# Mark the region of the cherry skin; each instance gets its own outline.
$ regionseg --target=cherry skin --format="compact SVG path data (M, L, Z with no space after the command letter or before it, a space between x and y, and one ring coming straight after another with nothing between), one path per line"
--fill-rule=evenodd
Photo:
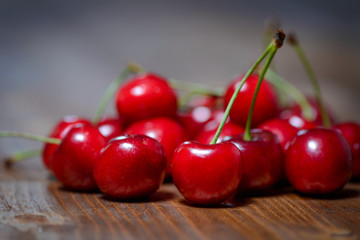
M83 191L92 190L96 188L96 185L92 173L95 163L99 160L101 149L106 146L106 138L100 133L96 127L89 125L81 125L79 126L74 126L66 135L56 150L52 158L51 165L53 172L56 177L63 185L65 187L72 190Z
M70 130L70 129L76 125L80 124L91 125L90 121L86 119L71 115L70 116L66 116L55 125L55 126L48 136L54 138L62 139ZM51 170L51 159L58 146L59 145L46 143L43 148L42 157L44 165L50 170Z
M310 121L305 119L302 114L295 111L292 111L288 109L283 111L279 114L279 116L280 118L285 120L291 125L296 128L300 130L310 129L318 127L318 126L322 124L319 124L314 121Z
M185 130L179 123L174 120L168 118L162 117L157 117L159 118L154 118L136 122L131 125L126 129L125 134L132 135L136 134L145 135L153 138L160 142L164 149L166 153L167 159L166 176L169 178L171 174L170 169L171 160L173 155L174 150L182 143L188 140L188 138Z
M111 139L119 136L123 133L124 129L124 125L123 121L119 118L103 118L97 125L97 127L101 134L105 137L107 141L111 140Z
M251 122L251 126L256 126L269 119L276 117L279 109L278 102L275 91L271 85L264 79L262 83L257 97ZM247 80L242 87L238 95L230 112L230 118L233 122L238 124L242 126L246 125L247 118L255 89L258 82L259 76L253 73ZM227 89L225 95L225 106L227 106L233 94L240 83L242 79L243 75L236 79L230 85Z
M312 129L299 132L290 145L286 153L285 168L285 172L288 180L295 189L300 192L310 194L325 194L334 192L341 189L350 179L353 165L350 148L345 139L339 132L329 129Z
M181 144L175 151L172 162L172 173L174 184L188 203L203 205L212 205L221 203L228 199L236 190L241 179L242 173L242 161L241 154L237 147L231 143L221 143L210 145L205 145L192 141Z
M163 181L165 176L166 162L166 157L165 152L161 144L154 139L143 135L131 135L127 136L123 136L113 139L109 143L104 149L101 154L100 160L96 164L93 174L99 189L106 195L112 198L121 199L133 199L145 197L155 192Z
M242 154L243 160L243 177L239 185L238 191L240 192L264 190L274 185L282 177L284 160L284 154L281 146L276 137L270 132L266 130L254 129L250 131L252 139L246 142L243 138L243 134L223 139L228 142L232 142L238 147Z
M240 134L244 132L244 129L238 125L235 124L231 122L227 122L224 126L218 139L217 138L217 143L221 142L226 136L232 136ZM207 130L203 130L202 132L198 133L200 134L196 137L196 141L203 144L210 144L217 130L217 128L214 128L214 129L206 131ZM219 125L218 123L217 127Z
M291 125L288 121L281 119L276 118L267 121L262 124L258 127L260 129L267 130L273 133L277 138L284 151L285 152L287 148L287 144L297 135L298 129Z
M346 123L341 123L334 126L333 128L339 131L345 138L351 149L352 156L353 162L353 166L352 177L356 179L356 178L360 178L360 125L356 123L352 122L344 122Z
M150 73L137 76L128 82L119 89L116 96L116 105L119 115L123 117L129 122L139 121L148 118L156 117L160 116L175 117L177 110L177 98L174 90L170 87L165 79L157 75Z

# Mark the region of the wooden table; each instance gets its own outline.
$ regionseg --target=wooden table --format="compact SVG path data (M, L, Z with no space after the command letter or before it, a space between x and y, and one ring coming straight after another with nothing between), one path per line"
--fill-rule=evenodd
M330 197L317 199L299 195L287 186L280 186L259 196L244 196L218 207L196 207L186 204L172 183L164 184L159 191L148 199L136 202L116 202L105 199L101 193L95 192L91 193L71 192L62 189L59 183L50 176L40 165L40 159L34 159L26 163L22 163L9 170L2 167L0 173L0 239L154 239L360 239L360 183L349 183L343 191Z

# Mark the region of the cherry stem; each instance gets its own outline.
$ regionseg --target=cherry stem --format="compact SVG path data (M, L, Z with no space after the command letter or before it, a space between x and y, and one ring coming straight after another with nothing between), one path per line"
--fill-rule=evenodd
M322 118L323 124L326 127L330 127L331 125L330 119L328 114L325 108L322 96L319 85L314 72L309 61L299 43L295 35L290 33L288 41L293 47L304 67L308 75L315 93L316 100L318 104L320 109L320 113Z
M61 139L47 137L36 135L25 133L13 131L4 131L0 132L0 138L5 137L12 137L21 138L38 141L46 143L55 144L59 144L61 143Z
M265 29L263 39L263 46L265 50L266 46L267 48L268 42L272 41L273 35L273 34L276 30L280 28L280 22L278 19L274 18L272 18L265 22ZM273 71L276 71L275 63L273 62L269 68L269 69L273 69Z
M176 79L171 78L168 80L170 83L172 88L183 91L189 92L193 94L204 95L208 95L219 96L219 97L223 96L223 89L219 87L211 87L200 84L187 82L183 81L176 80Z
M251 122L254 108L258 93L260 89L261 84L263 81L265 75L278 49L279 48L275 45L273 45L270 50L269 55L262 70L257 84L253 96L249 111L245 129L244 135L243 139L246 141L251 141Z
M238 86L233 94L225 111L224 115L220 124L210 144L215 144L217 141L228 117L231 109L234 103L236 98L245 82L249 77L255 70L263 60L272 50L275 46L276 49L282 45L282 42L285 36L285 34L280 30L278 30L273 41L272 41L263 53L250 69L248 71L244 77L243 77Z
M6 167L10 167L14 165L16 163L23 160L38 156L41 154L42 150L40 149L30 149L32 150L28 150L16 151L10 156L5 159L5 165Z
M285 94L300 106L304 118L309 121L313 121L315 117L310 104L309 102L303 94L291 83L269 68L266 73L265 78L270 82L278 89Z
M142 71L141 67L134 63L129 63L125 69L122 72L108 87L100 102L96 112L92 120L92 121L94 125L98 124L111 99L121 84L132 74L137 74L141 71Z

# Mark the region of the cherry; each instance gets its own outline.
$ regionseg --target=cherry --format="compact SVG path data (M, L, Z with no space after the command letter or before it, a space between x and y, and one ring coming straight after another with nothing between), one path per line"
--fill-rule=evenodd
M300 130L310 129L315 128L319 126L319 124L312 120L308 120L300 113L289 110L285 110L280 113L280 118L285 120L291 125L296 128Z
M333 126L333 128L339 131L345 138L350 147L353 161L353 165L352 176L354 178L359 178L360 176L360 125L356 123L352 122L344 122Z
M244 132L244 129L241 127L231 122L227 122L224 126L218 139L217 142L221 142L226 136L231 136L240 134ZM204 130L201 132L199 134L196 138L196 141L203 144L209 144L213 138L217 130L218 129L214 129L212 130L207 130L209 131Z
M67 188L73 190L83 191L95 189L96 185L92 173L95 163L100 159L100 151L106 144L106 139L98 130L98 129L90 125L78 125L80 126L75 126L67 133L54 153L51 163L51 169L58 180Z
M119 118L105 118L101 120L100 121L97 125L97 127L101 134L105 137L107 141L110 141L111 139L121 135L122 134L124 129L124 125L123 121Z
M68 115L70 116L66 116L57 123L51 132L50 131L49 137L54 138L62 139L71 129L73 127L78 124L80 124L91 125L90 121L86 119L72 115ZM51 170L51 159L54 154L54 153L58 146L59 145L55 144L46 143L43 148L42 157L44 165L50 170Z
M175 149L177 147L188 139L185 129L176 121L168 118L162 117L157 117L159 118L154 118L136 122L131 125L126 129L125 134L132 135L136 134L145 135L153 138L160 142L164 149L166 153L167 158L166 171L166 176L170 177L171 174L170 169L171 160Z
M284 154L280 144L274 135L270 132L266 130L255 129L251 131L251 140L244 140L244 134L228 137L224 139L233 143L240 149L243 157L243 177L238 188L240 192L247 191L255 191L267 189L275 184L281 177L283 172L284 158Z
M273 88L267 81L264 81L261 86L254 110L254 114L252 120L252 125L256 126L269 119L276 117L278 113L279 108L275 90ZM257 74L252 74L244 84L242 87L233 107L230 112L230 118L233 122L238 124L242 126L245 126L250 107L251 102L259 77ZM238 77L235 81L229 85L226 91L225 98L225 106L227 106L234 92L240 83L243 76Z
M116 106L120 116L125 118L128 122L132 122L149 118L161 116L174 117L177 111L177 98L175 93L164 78L151 73L137 76L124 85L118 90L116 98Z
M145 197L155 192L163 181L165 176L166 162L165 152L160 143L152 138L142 135L135 135L131 136L122 136L111 140L107 146L103 150L101 154L100 160L96 163L93 174L96 182L100 190L107 195L113 198L120 199L131 199Z
M205 145L193 141L183 143L175 150L172 162L172 175L174 183L179 191L187 201L194 204L209 205L220 203L228 199L235 191L241 179L242 172L241 161L241 152L231 143L221 143L210 145Z
M284 151L287 149L287 144L297 135L298 129L291 125L288 121L281 119L276 118L265 122L259 126L259 129L267 130L273 133L277 138Z
M299 192L311 194L327 194L341 189L350 180L353 164L350 149L344 137L336 131L329 129L313 129L300 131L290 145L286 153L285 170L287 178L293 187Z

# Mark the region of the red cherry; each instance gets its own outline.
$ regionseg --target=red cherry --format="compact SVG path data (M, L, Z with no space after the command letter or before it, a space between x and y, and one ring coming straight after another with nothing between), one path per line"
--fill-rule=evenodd
M287 144L297 135L298 129L291 125L288 121L281 119L276 118L265 122L258 127L260 129L267 130L271 132L276 136L284 151L287 149Z
M359 178L360 176L360 125L356 123L352 122L347 122L345 123L338 124L333 127L333 128L340 131L340 132L345 138L350 147L352 155L353 162L353 166L352 177L355 178Z
M137 122L133 124L126 129L125 134L133 135L136 134L145 135L153 138L160 142L164 149L166 153L167 159L166 174L168 178L171 175L170 168L171 161L174 150L182 143L189 139L188 138L184 128L177 122L168 118L160 117L158 118L149 119Z
M227 138L224 139L231 142L238 147L242 154L243 160L243 177L239 186L239 191L256 191L266 189L274 185L282 176L284 160L284 155L281 146L275 136L270 132L266 130L255 129L251 130L251 140L247 141L244 140L243 134Z
M351 176L352 168L352 161L350 149L344 137L339 132L329 129L313 129L309 130L300 131L289 146L289 147L286 153L285 170L287 178L293 187L299 192L313 194L323 194L330 193L342 189L344 185L348 182Z
M224 137L228 136L232 136L240 134L244 132L244 129L241 127L231 122L227 122L224 126L218 139L217 138L217 143L222 141ZM206 131L207 130L204 130L201 132L199 134L196 138L196 141L203 144L209 144L212 140L217 130L217 128L215 128L214 129ZM217 127L220 125L218 123Z
M147 74L137 76L124 85L118 90L116 98L116 105L119 115L125 118L127 121L132 122L149 118L161 116L174 117L177 111L177 98L175 92L167 83L166 79L154 74L149 73Z
M100 159L95 166L93 174L99 189L108 196L119 199L131 199L145 197L155 192L163 181L165 176L166 160L165 151L159 142L149 137L142 135L136 135L132 136L124 136L113 139L102 152Z
M71 115L72 116L66 116L56 124L54 128L48 136L54 138L62 139L69 132L71 128L78 124L80 124L91 125L90 121L86 119ZM54 154L54 153L58 146L59 145L46 143L44 146L42 154L43 162L46 167L50 170L51 170L51 159Z
M101 134L105 137L107 141L111 140L113 138L120 136L123 132L124 128L123 125L124 125L122 120L118 118L103 118L97 125L97 127Z
M261 85L256 101L252 118L251 125L256 126L269 119L273 118L277 116L279 107L275 91L271 85L264 79ZM250 76L242 87L238 95L230 112L230 118L233 122L238 124L242 126L245 126L254 92L259 79L259 76L255 74L250 75ZM236 79L227 89L225 96L225 106L227 106L232 96L243 77L243 75Z
M61 143L56 150L52 158L51 165L54 174L58 180L62 183L64 187L74 190L85 191L95 189L96 185L92 175L93 167L100 157L100 152L103 147L105 147L106 143L105 137L98 131L98 129L90 125L84 125L80 126L74 126L63 139Z
M210 145L205 145L192 141L181 144L174 152L172 163L172 174L174 183L177 188L185 199L187 201L194 204L209 205L217 204L226 200L235 192L240 181L242 173L241 154L239 150L231 143L221 143Z
M322 124L319 124L313 121L306 120L301 113L295 112L297 111L293 112L292 110L285 110L280 113L280 118L285 120L288 121L289 124L300 130L310 129L318 127L318 126Z

